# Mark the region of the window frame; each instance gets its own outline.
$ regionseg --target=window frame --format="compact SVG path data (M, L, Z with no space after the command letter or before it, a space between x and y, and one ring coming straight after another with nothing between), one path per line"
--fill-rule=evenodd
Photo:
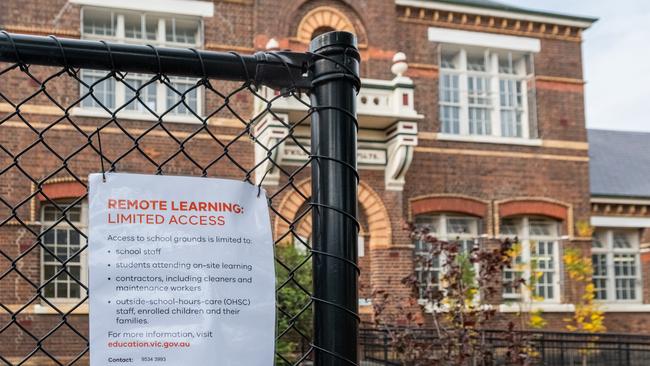
M202 48L204 43L204 22L202 17L164 14L158 13L127 10L118 10L84 5L81 9L80 22L80 33L82 39L93 40L107 40L112 42L129 44L152 45L163 47ZM132 119L146 121L158 121L157 117L152 114L143 106L136 106L135 109L126 108L127 96L129 92L133 93L124 83L129 83L129 79L143 80L143 85L155 76L146 74L128 73L122 82L112 78L107 80L113 84L113 105L108 108L111 110L120 109L117 113L117 118ZM158 81L154 82L156 90L155 97L157 106L154 110L158 116L165 115L165 121L187 123L202 123L202 121L191 113L175 113L176 109L168 111L168 94L169 87ZM197 22L196 40L195 44L167 41L166 22L171 21L174 25L177 20ZM109 13L114 27L113 36L103 35L97 35L85 32L85 16L87 11L96 11ZM92 117L110 117L109 113L102 107L86 106L82 104L92 97L88 96L73 109L73 114ZM126 36L125 17L135 15L139 14L144 38L131 38ZM205 117L204 108L204 87L200 86L193 89L192 93L196 92L196 114L203 118ZM157 18L156 39L146 39L146 16ZM188 77L169 77L170 85L181 84L187 84ZM81 70L80 79L84 80L85 74L97 74L92 70ZM79 95L83 95L87 92L87 88L80 83ZM143 104L139 101L135 100L129 103L129 107L134 103Z
M543 300L535 299L530 289L525 285L520 285L519 291L512 294L506 294L503 288L501 293L504 300L509 301L532 301L537 304L556 304L561 302L561 260L562 256L560 252L561 228L561 222L549 218L536 216L515 216L501 219L516 220L516 230L518 239L521 246L521 258L520 262L521 270L511 270L508 272L520 272L522 277L525 279L531 278L532 272L530 262L536 257L532 251L534 242L540 242L551 243L553 252L553 267L551 271L546 270L542 271L554 274L552 284L553 294L553 298L544 298ZM537 235L531 234L531 221L544 221L554 226L554 232L550 235ZM509 238L513 239L511 236L502 234L499 236L503 239ZM502 281L504 277L502 273Z
M643 285L642 270L640 258L640 234L637 229L621 228L597 228L594 233L594 240L596 240L598 233L604 233L604 242L600 241L604 246L600 248L593 245L591 249L592 253L592 260L594 255L605 255L606 259L606 274L604 277L606 285L605 291L606 295L606 299L597 299L596 301L603 303L641 303L643 300ZM614 258L616 254L630 255L634 255L635 265L634 287L635 295L635 299L617 299L616 277ZM614 248L614 235L618 233L622 233L629 237L634 239L630 241L631 248ZM602 280L602 275L598 277Z
M519 52L459 45L441 44L438 48L438 63L440 67L438 82L438 114L440 126L438 138L442 140L462 140L480 142L507 143L531 145L537 145L535 131L531 131L531 119L535 119L531 112L532 108L529 104L529 81L534 76L533 63L533 54L528 52ZM469 78L481 77L487 79L489 105L487 105L490 130L489 134L470 133L471 125L470 109L477 107L470 103ZM443 78L452 76L459 77L459 103L450 103L443 100ZM514 111L515 127L518 113L521 115L521 136L504 135L504 121L501 117L503 111ZM506 82L514 81L514 94L515 102L520 96L521 102L519 106L502 106L501 100L502 92L500 85L502 80ZM443 118L443 110L447 107L459 107L459 124L458 133L453 129L445 128L447 124ZM468 63L469 58L477 55L482 55L485 61L485 71L470 70ZM500 57L507 57L512 66L513 73L501 73L499 61ZM448 64L442 60L446 58L454 60L455 68L444 67ZM520 93L517 93L517 84L521 85ZM517 59L513 64L512 59L515 54Z
M61 228L71 229L73 227L65 220L61 220L56 226L52 226L57 220L51 221L45 219L45 211L46 207L52 207L57 208L52 203L43 203L40 207L40 233L42 234L47 230L52 231ZM85 285L88 286L88 267L87 250L81 250L85 245L84 238L81 234L79 246L81 253L78 255L79 259L78 265L80 269L80 275L78 279ZM68 304L76 304L87 296L83 287L80 286L79 297L58 297L56 293L54 297L50 297L46 296L44 286L41 293L42 297L53 303ZM88 203L86 199L76 204L80 209L80 221L76 222L70 220L77 228L86 235L88 235ZM46 251L42 248L46 245L43 241L44 234L41 238L40 259L39 271L40 283L42 286L47 279L45 277L45 267L48 265L61 265L60 261L46 261L45 257ZM61 208L69 206L74 202L61 201L56 203ZM61 212L57 210L59 215ZM54 283L53 279L50 283Z
M478 245L479 232L481 231L481 218L479 217L457 213L439 213L430 213L420 214L416 216L416 227L418 224L418 220L425 218L433 218L436 222L436 231L431 230L430 233L434 235L438 240L450 242L458 240L465 244L471 240L474 246ZM446 258L444 251L438 257L438 267L431 266L425 269L419 266L414 266L414 271L418 279L425 278L421 276L426 275L426 278L430 278L430 274L437 272L438 284L434 286L440 286L440 282L441 274L446 270L444 265ZM470 228L471 233L464 234L454 233L449 233L448 227L450 219L471 219ZM422 255L429 252L426 250L418 250L418 245L414 243L414 255ZM426 300L421 295L422 286L419 287L418 300L422 305ZM475 268L478 274L478 263ZM427 279L427 287L431 284Z

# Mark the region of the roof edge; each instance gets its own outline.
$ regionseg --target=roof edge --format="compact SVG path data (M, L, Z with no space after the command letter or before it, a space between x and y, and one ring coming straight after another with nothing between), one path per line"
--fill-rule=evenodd
M476 10L493 11L495 16L499 16L523 19L542 22L554 23L562 25L568 25L587 29L599 19L595 17L579 16L515 7L510 5L472 4L461 4L453 0L395 0L396 5L409 6L427 8L438 8L441 10L451 10L464 11L470 13L480 13Z
M625 200L633 200L646 201L650 200L650 196L628 195L623 194L599 193L591 192L590 194L591 200L605 199L618 200L616 199Z

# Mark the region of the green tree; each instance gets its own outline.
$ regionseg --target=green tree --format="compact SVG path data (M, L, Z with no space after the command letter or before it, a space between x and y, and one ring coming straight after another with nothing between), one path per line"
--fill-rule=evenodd
M312 256L299 250L292 244L281 244L275 247L276 260L277 318L276 365L293 365L302 354L300 349L301 345L308 345L312 334L312 310L310 294L312 293Z

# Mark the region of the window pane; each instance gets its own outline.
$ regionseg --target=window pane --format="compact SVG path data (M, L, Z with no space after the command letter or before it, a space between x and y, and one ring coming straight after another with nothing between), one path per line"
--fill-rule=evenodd
M490 113L489 109L481 108L469 107L469 117L470 127L469 125L470 134L475 135L491 135L491 130Z
M458 75L446 74L441 74L440 83L440 101L441 105L440 110L441 129L443 133L458 134L460 133L460 100L459 77Z
M519 235L518 224L517 220L511 219L502 219L500 223L500 227L499 230L501 235L504 235L509 237L512 238Z
M455 61L457 54L445 53L444 52L441 56L441 68L453 69L457 68L457 65Z
M475 220L470 218L448 218L447 223L447 228L448 234L474 234L473 225Z
M468 55L467 60L467 69L470 71L476 71L485 72L487 68L486 67L486 62L485 57L484 55L480 55L472 56Z
M519 297L521 294L521 280L523 273L519 271L509 268L505 268L503 274L503 294L507 297Z
M621 300L632 300L636 299L636 291L637 271L636 254L616 254L613 256L614 268L616 299Z
M101 79L107 75L105 73L83 70L81 74L82 83L80 84L81 88L81 97L85 96L81 103L81 107L92 108L102 108L102 105L109 109L113 109L115 106L115 81L112 77L104 80ZM92 94L90 91L92 88Z
M627 234L628 233L619 232L615 232L613 235L613 246L614 248L623 249L628 249L632 248L632 245Z
M137 39L137 40L144 39L142 19L142 15L135 13L128 13L124 15L124 33L126 38Z
M554 264L556 260L553 241L540 241L531 244L533 248L531 255L531 260L537 265L534 269L538 274L534 290L536 295L546 299L552 299L554 296L554 277L555 271Z
M105 36L115 36L116 18L110 11L91 9L84 8L83 13L83 31L84 35Z
M166 38L167 42L181 43L191 45L197 44L197 37L199 26L199 21L193 20L179 19L175 18L173 19L167 19L165 25Z
M460 112L460 107L442 106L441 110L442 132L445 133L456 134L460 134L460 118L459 120Z
M68 271L75 279L79 280L81 279L80 274L80 267L76 265L69 265L68 267Z
M69 233L69 244L72 246L79 246L80 244L80 233L73 229L71 229Z
M57 287L56 296L59 298L68 298L68 283L66 282L57 282Z
M81 286L77 283L70 283L70 298L79 298L80 296L80 292Z
M509 53L504 55L499 55L499 73L504 74L515 74L515 69L513 59L513 54Z
M48 280L54 276L55 270L56 267L52 265L45 265L44 268L44 280L46 281Z
M556 229L556 223L552 221L544 220L540 220L530 219L529 224L530 236L557 236Z
M68 244L68 231L64 229L56 229L56 243L59 244L64 244L62 245Z
M603 300L607 299L607 254L596 254L592 256L592 260L593 272L592 279L595 289L595 298L599 300Z
M596 231L594 234L592 242L592 248L597 248L601 249L602 248L606 248L605 241L606 243L606 232L602 231Z
M158 27L159 19L156 17L150 15L146 15L145 18L145 29L146 33L145 35L148 41L149 40L155 40L157 39Z
M415 271L418 279L419 295L420 299L427 298L427 293L439 288L440 274L439 269L420 269Z
M487 77L471 76L468 76L468 93L470 134L477 135L491 135L491 123L490 119L491 107L491 102L489 92L489 82Z
M188 79L178 79L171 82L176 92L170 88L167 88L167 109L173 108L172 114L191 115L193 111L198 114L197 88L190 89L196 84ZM184 98L184 103L180 101Z
M464 240L460 240L459 243L461 247L460 249L462 253L470 253L474 248L475 244L476 244L474 239L466 239Z
M48 282L61 268L61 261L70 260L66 265L67 272L79 280L81 280L82 263L79 251L82 243L82 233L77 230L85 230L81 225L81 208L79 205L67 208L67 214L71 222L75 222L76 228L72 227L65 221L60 223L54 228L47 229L52 224L44 222L41 230L45 230L42 235L42 240L45 246L53 252L54 256L49 254L44 248L43 251L42 275L45 286L44 291L44 296L52 298L80 298L82 290L80 286L65 272L60 274L53 280ZM55 219L62 213L52 205L42 207L44 217ZM65 203L60 207L65 208Z
M55 238L54 234L55 230L51 229L47 230L42 237L42 242L46 245L53 245L55 242Z
M438 230L437 225L438 227L439 217L431 216L417 216L416 219L416 227L419 229L428 229L431 235L435 235ZM427 253L431 251L431 246L424 240L415 240L414 244L416 253Z
M522 137L523 97L521 93L521 81L510 79L501 79L499 82L499 95L501 114L500 112L502 136L507 137Z
M44 207L43 215L43 219L46 221L55 221L57 217L56 212L56 210L54 206L49 205Z
M44 289L44 296L48 298L54 298L55 296L55 284L53 283L49 283L51 284L46 285Z
M67 216L69 221L73 223L77 223L81 221L81 207L77 205L78 206L71 207L67 212Z
M156 99L157 95L156 86L156 82L150 83L143 87L146 83L150 81L146 75L129 75L125 80L126 83L125 88L125 103L127 103L126 110L150 113L149 110L156 112Z
M415 222L417 227L420 228L427 228L430 232L434 233L438 231L439 217L437 216L417 216Z

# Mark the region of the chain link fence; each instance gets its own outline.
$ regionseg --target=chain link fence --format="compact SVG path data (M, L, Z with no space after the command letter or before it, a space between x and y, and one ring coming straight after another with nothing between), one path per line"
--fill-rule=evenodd
M276 365L356 365L357 301L356 224L356 123L354 101L359 88L358 67L359 57L353 35L337 32L324 35L313 41L310 53L266 52L250 55L152 47L0 33L0 364L80 365L89 363L87 261L87 174L106 171L230 178L266 188L275 227L274 237L276 248L299 246L304 249L288 254L276 250L277 301ZM290 166L276 161L276 151L287 144L298 147L306 159ZM292 100L304 107L288 120L277 114L274 105ZM290 195L304 202L296 215L288 217L282 206ZM271 122L282 127L285 133L271 137L266 127ZM279 184L264 185L270 173L280 174ZM312 239L297 231L312 221ZM311 179L311 192L297 183Z

